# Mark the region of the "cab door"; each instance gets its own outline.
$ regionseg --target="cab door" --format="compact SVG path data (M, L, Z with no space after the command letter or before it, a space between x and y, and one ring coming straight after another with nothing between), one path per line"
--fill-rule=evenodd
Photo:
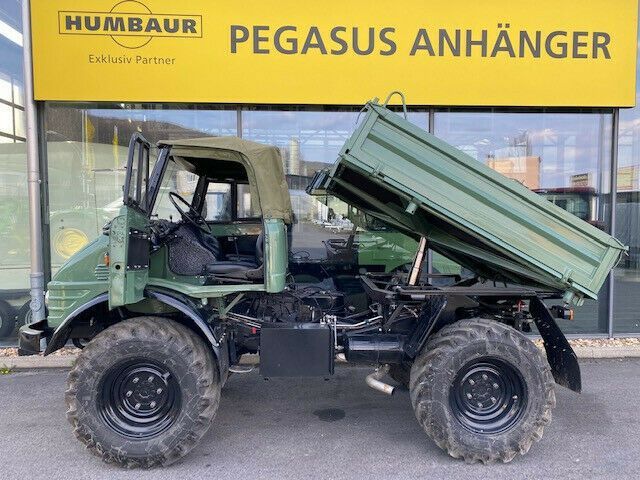
M144 289L148 281L150 253L150 232L147 199L147 188L149 176L150 143L141 135L137 133L132 136L129 146L125 183L123 187L123 205L118 216L113 219L109 231L109 307L112 308L138 302L144 298Z

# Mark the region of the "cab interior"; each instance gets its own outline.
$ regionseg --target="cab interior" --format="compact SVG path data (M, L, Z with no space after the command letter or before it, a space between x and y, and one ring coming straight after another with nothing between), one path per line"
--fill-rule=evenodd
M168 272L155 272L152 264L151 276L197 277L199 283L209 284L232 283L262 283L264 278L263 259L264 238L261 212L255 189L251 184L245 165L237 161L171 155L158 167L162 169L157 193L150 215L151 234L154 253L166 256L165 266Z

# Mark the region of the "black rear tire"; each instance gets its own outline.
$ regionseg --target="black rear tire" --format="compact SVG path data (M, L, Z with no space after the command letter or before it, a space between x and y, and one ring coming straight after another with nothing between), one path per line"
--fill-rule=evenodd
M404 387L409 388L410 381L411 363L405 362L399 364L392 364L389 366L389 370L388 374L393 380Z
M15 310L12 306L5 302L0 300L0 339L10 336L14 332L15 328L16 320L16 314Z
M218 368L212 353L193 331L172 320L156 317L137 317L117 324L98 334L82 351L69 375L65 399L68 407L67 416L76 436L92 452L108 463L115 463L128 468L169 465L187 454L206 433L218 409L221 388Z
M443 328L429 340L424 352L417 357L411 369L410 394L412 403L418 422L439 447L455 458L461 458L470 463L478 462L491 463L496 461L509 462L517 455L527 453L534 442L541 440L544 427L551 421L551 411L555 406L554 381L548 364L538 348L522 334L509 326L487 319L471 319L459 321Z

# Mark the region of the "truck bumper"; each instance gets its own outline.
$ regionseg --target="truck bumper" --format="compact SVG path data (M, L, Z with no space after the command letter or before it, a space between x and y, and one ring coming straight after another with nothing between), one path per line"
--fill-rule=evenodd
M18 356L25 356L39 354L42 350L46 342L49 335L49 331L46 318L45 319L22 326L19 330Z

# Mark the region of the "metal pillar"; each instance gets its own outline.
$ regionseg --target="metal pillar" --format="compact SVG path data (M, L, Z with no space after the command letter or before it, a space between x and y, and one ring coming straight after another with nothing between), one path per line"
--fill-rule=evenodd
M25 102L28 185L30 234L30 286L32 321L38 321L45 318L44 292L44 275L42 245L43 246L41 208L40 202L41 196L41 187L40 166L38 152L38 136L36 106L33 93L32 58L30 9L30 0L22 0L23 37L24 90Z
M616 219L617 189L618 155L619 112L619 108L614 108L612 118L611 153L611 176L610 229L610 234L615 237ZM613 338L614 334L613 328L614 304L614 272L613 268L609 274L608 283L608 334L609 338Z
M428 132L433 135L435 131L435 110L431 107L428 112ZM429 248L427 251L427 272L430 274L434 273L433 270L433 251Z

